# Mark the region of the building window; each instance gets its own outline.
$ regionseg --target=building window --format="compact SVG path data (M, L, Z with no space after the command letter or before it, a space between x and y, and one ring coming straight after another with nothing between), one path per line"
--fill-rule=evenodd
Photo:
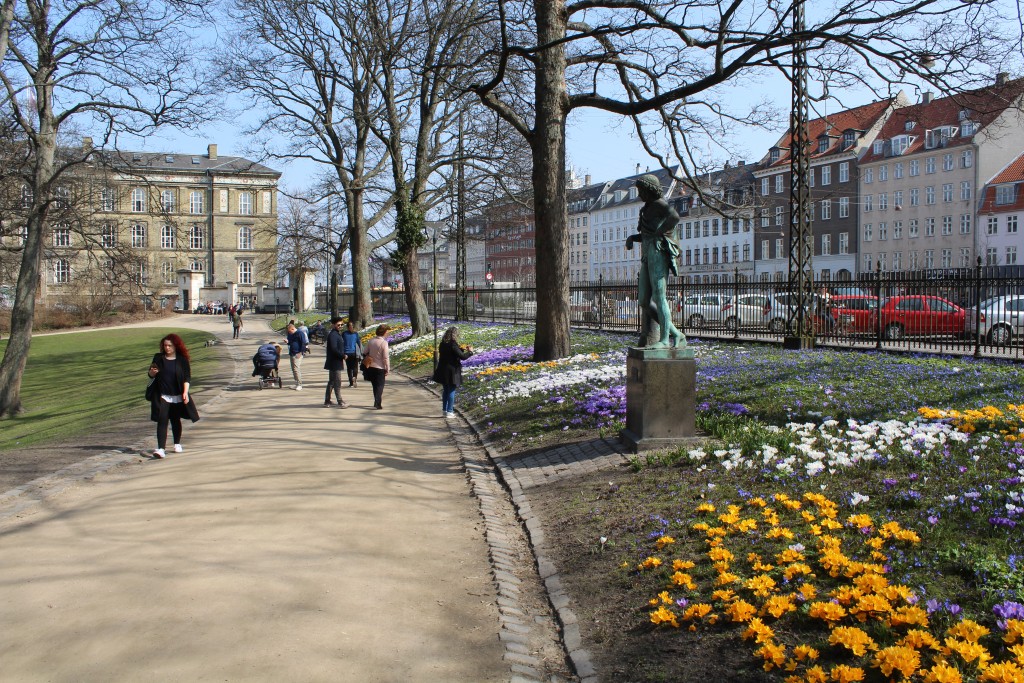
M205 210L205 191L199 190L194 190L190 192L189 210L191 214L202 214Z
M767 176L761 179L761 195L766 196L770 194L770 180Z
M63 225L55 227L53 231L53 247L71 247L71 233L70 228Z
M873 181L873 169L867 168L864 172L864 184L871 184Z
M196 272L201 272L205 271L205 262L201 260L192 260L189 267L191 271Z
M888 180L888 169L887 165L881 165L878 169L878 178L879 182Z
M808 175L809 187L815 187L815 169L810 167Z
M732 258L733 262L739 261L740 253L739 249L739 245L735 244L732 247Z
M925 236L930 237L935 235L935 217L929 217L925 219Z
M869 212L873 211L873 195L868 194L864 196L864 212Z
M60 284L65 284L70 282L70 261L67 259L59 259L54 262L54 282Z
M175 264L171 261L165 261L161 267L162 282L165 284L173 284L176 282L175 269L176 271Z
M894 179L902 179L904 176L904 166L903 162L899 162L894 164Z
M960 187L960 200L970 200L972 195L971 182L969 181L962 181Z
M147 248L146 226L142 224L136 224L131 227L132 248Z
M910 160L909 174L912 178L920 175L920 165L919 160Z
M934 174L936 171L935 157L928 157L925 164L926 168L925 170L926 174Z
M1017 265L1017 246L1007 246L1005 249L1005 265Z
M779 259L784 258L783 241L780 237L775 240L775 258Z
M761 247L761 259L766 260L770 259L770 250L769 248L770 242L766 239L762 240Z
M775 176L775 193L783 193L783 176L780 174Z
M142 188L134 188L131 193L131 211L136 213L145 212L146 209L145 204L145 190Z
M888 193L878 193L878 208L881 212L888 209Z
M902 221L894 221L893 226L893 234L892 236L894 240L902 238L903 226Z
M252 235L252 227L244 226L238 229L238 250L250 250L253 248Z
M872 254L864 254L864 270L867 272L871 272L873 269Z
M841 162L838 166L838 182L847 182L849 179L849 162Z
M173 226L166 225L161 228L161 241L160 243L161 249L175 249L175 232Z
M100 211L111 212L115 210L115 192L113 188L103 188L100 193Z
M935 205L935 190L934 186L928 186L925 188L926 194L926 205Z
M894 252L892 255L892 270L897 271L902 270L902 252Z
M912 188L910 191L910 206L919 206L919 188Z
M823 234L821 237L821 255L831 255L831 235L827 234Z
M864 225L863 232L863 241L868 242L872 241L873 235L873 225L869 223Z
M744 262L749 262L751 259L751 244L744 244L742 247L742 257Z
M973 164L973 150L965 150L961 152L960 160L960 164L961 168L970 168Z
M134 281L139 285L144 286L148 284L148 270L145 262L139 262L134 267Z
M189 231L189 248L194 250L203 249L204 247L204 230L202 226L198 225L192 225Z
M21 208L26 209L31 208L34 200L34 192L32 188L27 185L23 185L21 192Z
M987 221L987 231L986 231L988 235L994 235L998 234L998 218L994 216L990 216Z
M239 214L244 215L252 215L252 194L249 192L240 192L238 197L239 205Z
M839 255L845 255L849 253L849 232L844 232L839 234Z
M886 253L882 252L877 255L878 261L877 266L878 270L885 271L887 270L887 264Z
M262 199L262 213L267 214L271 213L271 209L272 199L270 191L264 191L261 193ZM637 195L637 189L634 187L630 189L629 196L631 200L636 199Z
M952 265L952 249L941 249L941 256L940 267L945 268L950 268Z
M971 266L971 248L961 248L960 252L959 263L959 267L963 268Z
M946 203L953 201L953 186L950 182L949 184L943 184L942 188L943 202Z
M1001 185L996 187L996 192L995 203L998 205L1005 205L1014 203L1015 199L1015 192L1016 186L1008 184L1009 185Z
M988 247L986 250L986 260L985 265L990 266L998 265L998 249L995 247Z
M1017 233L1018 229L1018 215L1007 216L1006 223L1006 229L1007 233L1012 234Z
M851 147L855 144L856 140L856 133L852 131L845 131L843 135L843 145L844 149Z
M105 223L101 227L101 247L106 248L112 248L117 246L117 229L115 224Z
M769 211L768 209L761 209L761 228L769 227L770 224Z
M827 220L831 218L831 200L821 200L820 204L821 208L821 220Z
M821 169L821 185L826 186L831 184L831 166L822 166Z
M161 208L164 213L170 213L174 211L175 203L175 194L173 190L163 190L161 193Z
M878 226L878 238L880 241L888 239L888 224L885 222L880 222Z
M952 153L948 153L943 155L943 170L948 171L953 170L954 166L954 161Z
M919 224L918 219L910 219L908 223L908 234L909 238L917 238L919 235Z
M844 218L849 216L849 197L841 197L839 200L839 217Z
M777 206L775 209L775 226L783 226L784 208L781 206Z
M918 258L919 256L917 251L910 252L909 263L909 270L913 271L917 270L919 262Z
M972 218L971 214L962 214L960 220L960 234L970 234L972 225Z
M942 235L952 235L952 215L947 215L942 217Z
M901 210L903 205L903 191L895 191L893 194L893 202L895 210Z

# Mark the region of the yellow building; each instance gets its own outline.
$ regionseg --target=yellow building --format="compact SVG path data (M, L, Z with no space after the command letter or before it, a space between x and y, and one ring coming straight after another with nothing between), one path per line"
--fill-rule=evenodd
M277 186L281 173L241 157L218 155L216 144L210 144L205 155L93 150L88 163L75 172L73 181L58 188L56 205L49 215L50 235L46 237L43 295L49 299L108 297L174 305L190 310L216 295L225 306L242 301L255 304L260 285L273 284L277 279ZM90 152L92 141L85 137L82 151Z

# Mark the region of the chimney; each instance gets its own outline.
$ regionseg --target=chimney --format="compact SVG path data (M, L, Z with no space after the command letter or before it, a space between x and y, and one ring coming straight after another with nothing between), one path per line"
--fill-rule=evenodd
M585 178L584 186L589 186L591 183L591 175L586 173Z
M82 150L84 155L87 155L91 153L93 149L93 139L90 137L82 137Z
M745 160L739 160L737 163L738 168L739 167L741 167L745 166Z
M1008 72L1000 72L996 74L995 85L998 86L1005 86L1009 80L1009 76Z
M932 101L934 93L930 91L925 91L921 97L921 104L930 104Z
M217 144L208 144L208 158L211 160L217 160Z
M640 173L641 164L637 162L636 167L636 174L639 175Z

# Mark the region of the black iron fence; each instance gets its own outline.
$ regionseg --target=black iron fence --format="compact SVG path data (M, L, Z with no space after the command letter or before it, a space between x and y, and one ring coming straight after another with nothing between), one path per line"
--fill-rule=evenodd
M877 273L855 280L818 283L810 311L818 344L833 347L960 354L1024 359L1024 275L1017 268L982 267L903 273ZM666 291L675 325L689 337L781 342L789 332L786 327L792 305L786 282L750 282L736 274L731 281L695 284L671 277ZM641 323L637 281L598 281L570 286L570 319L573 327L639 333ZM469 319L527 324L535 320L537 307L536 288L524 287L512 289L473 288L468 291ZM376 313L402 314L407 312L404 291L373 290L373 308ZM438 290L436 312L433 308L431 290L424 293L429 308L441 318L455 318L457 301L454 289ZM342 295L339 303L344 312L351 304L351 295Z

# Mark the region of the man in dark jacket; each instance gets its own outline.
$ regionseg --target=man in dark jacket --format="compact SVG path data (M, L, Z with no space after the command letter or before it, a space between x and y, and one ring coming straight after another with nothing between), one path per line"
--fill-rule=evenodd
M347 404L342 399L340 390L345 364L344 344L341 332L343 326L344 318L337 317L331 319L332 327L325 341L326 357L324 368L329 372L328 384L326 389L324 407L332 406L331 399L332 388L339 408L348 408Z

